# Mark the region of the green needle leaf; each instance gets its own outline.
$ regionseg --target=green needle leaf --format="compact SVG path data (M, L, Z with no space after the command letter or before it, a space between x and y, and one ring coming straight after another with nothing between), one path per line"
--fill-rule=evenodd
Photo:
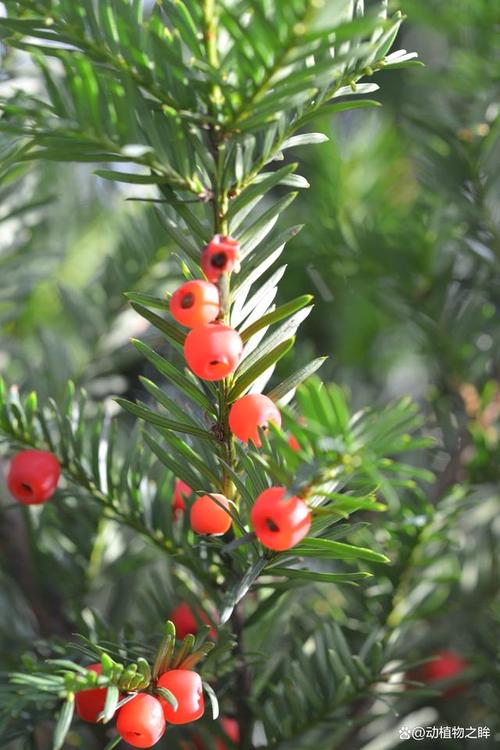
M212 433L201 428L196 427L190 424L178 422L170 419L148 408L134 403L122 398L116 398L115 401L124 409L135 416L160 428L177 432L191 435L211 441L215 439Z
M106 697L104 709L101 715L101 719L103 723L107 723L114 717L119 700L120 694L118 688L114 685L112 685L107 688Z
M169 690L165 688L157 686L155 689L155 692L160 695L163 699L167 701L174 711L178 711L178 702L176 698L173 693Z
M389 558L382 554L369 549L326 539L314 538L306 538L299 544L293 548L293 553L300 557L301 556L317 557L335 559L347 559L351 560L362 559L378 563L386 563L390 562Z
M212 712L212 717L214 721L218 719L219 715L219 703L216 695L213 689L207 682L203 681L203 687L209 698L211 704Z
M273 567L268 570L268 575L284 576L291 579L301 579L307 581L315 581L319 583L345 583L355 585L357 580L362 580L372 576L370 572L355 572L346 574L326 573L309 570L285 568L281 567Z
M122 740L122 736L118 735L109 742L106 746L104 750L114 750L114 749Z
M93 173L102 178L111 181L141 185L160 184L171 182L171 179L164 175L142 175L108 170L98 169Z
M230 587L223 600L220 617L220 621L222 625L226 623L232 615L234 608L248 592L253 583L255 582L268 562L266 558L259 558L248 570L242 579L238 580Z
M272 389L267 395L273 400L277 402L286 397L308 378L314 374L323 364L326 361L327 357L319 357L314 360L283 381Z
M281 321L309 304L313 300L313 295L305 294L289 302L284 304L265 315L240 332L240 336L244 342L252 337L256 333L265 327Z
M74 694L70 694L63 705L58 719L54 733L53 746L53 750L60 750L63 746L73 718L75 706L75 701Z
M176 642L176 633L175 626L170 620L165 625L165 634L160 644L156 657L153 669L153 678L157 679L159 675L163 674L169 668L174 651Z
M228 402L232 402L241 396L247 388L251 386L258 377L267 370L289 352L293 346L295 339L291 338L280 344L260 358L258 361L238 378L228 395Z
M173 668L179 668L179 665L183 662L187 655L191 653L193 649L196 640L195 636L191 634L187 634L184 638L178 652L174 662Z

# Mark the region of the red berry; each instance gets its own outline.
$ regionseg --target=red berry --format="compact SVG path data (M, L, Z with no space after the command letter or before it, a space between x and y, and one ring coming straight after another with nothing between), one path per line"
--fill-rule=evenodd
M264 546L274 550L281 551L286 550L294 546L306 536L310 528L311 522L311 514L305 502L296 496L285 498L287 488L281 487L271 487L260 494L256 500L251 512L251 519L256 534L259 540Z
M14 456L11 461L7 478L8 488L13 497L22 504L31 505L44 503L55 493L60 476L60 463L52 452L37 450L25 450Z
M205 275L210 282L217 282L222 273L230 272L234 270L238 270L240 244L234 239L230 237L219 235L215 235L211 241L205 248L202 255L201 264L202 269Z
M444 650L437 653L435 659L421 666L409 673L408 677L413 680L427 684L437 682L458 678L468 667L468 663L463 657L452 651ZM461 693L466 687L462 684L455 684L446 689L442 696L448 698Z
M197 631L199 626L191 608L187 603L183 602L176 607L172 612L169 619L174 623L176 631L177 638L182 639L189 634L195 634Z
M179 479L175 481L174 489L172 507L174 518L179 517L185 509L185 499L190 497L193 491L186 483Z
M204 611L200 608L197 609L198 620L195 616L190 606L184 601L174 609L170 615L170 620L175 624L177 638L182 639L189 634L195 634L199 631L200 623L209 625L211 623ZM215 637L216 631L212 628L209 632L209 637Z
M165 673L159 678L157 685L170 691L176 697L178 704L177 712L163 697L159 699L162 706L165 720L173 724L184 724L198 719L204 714L204 702L201 679L198 673L190 670L174 669Z
M274 402L268 397L262 394L248 394L234 402L229 413L229 426L233 434L244 442L253 441L256 447L261 447L261 441L258 432L258 428L267 429L270 422L273 422L277 427L281 427L281 416L279 411Z
M80 719L93 723L97 723L99 714L104 710L107 688L93 688L76 693L75 700L75 706L76 712ZM100 663L95 663L87 667L88 671L92 671L100 675L102 672L102 667Z
M190 517L191 528L198 534L204 534L221 535L227 532L231 526L232 521L230 515L207 494L196 499L191 508ZM213 495L224 507L229 508L229 500L223 495L215 493Z
M187 282L177 289L172 296L170 302L170 310L175 320L182 325L192 328L214 321L219 314L220 308L219 292L216 286L210 282L199 280L194 280Z
M224 717L220 720L224 731L228 738L236 745L239 743L240 737L239 725L236 720L228 717ZM226 745L221 739L216 739L215 746L216 750L228 750Z
M164 734L166 727L166 723L161 703L157 698L145 693L139 693L119 710L116 726L118 732L124 741L135 747L148 748L156 744Z
M219 381L235 371L240 361L243 349L243 343L238 333L230 327L216 323L211 323L196 328L190 331L186 338L184 345L184 353L187 364L190 368L199 378L210 381Z

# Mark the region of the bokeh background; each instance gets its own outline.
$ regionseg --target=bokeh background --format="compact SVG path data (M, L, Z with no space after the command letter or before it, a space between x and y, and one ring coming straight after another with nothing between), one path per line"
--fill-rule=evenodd
M445 535L427 538L435 560L437 544L441 565L429 572L424 559L402 562L393 575L407 576L403 599L415 609L415 629L408 645L415 657L424 658L446 647L462 655L472 672L467 689L452 697L417 701L411 708L423 721L490 727L492 735L478 746L498 746L500 694L500 606L498 566L500 543L500 327L500 5L490 0L402 0L397 4L407 16L398 46L418 51L426 67L379 74L381 108L345 113L318 125L331 141L298 154L311 187L293 205L294 220L307 226L288 247L288 271L281 289L282 300L312 290L317 306L302 330L295 354L281 364L280 374L313 354L330 355L321 377L344 386L355 407L386 402L409 393L425 416L425 432L435 438L436 448L415 460L438 475L426 498L450 520ZM117 394L138 395L137 377L146 367L128 343L130 336L149 336L140 319L128 309L123 290L163 293L174 287L181 273L174 251L149 205L124 199L151 194L106 183L93 175L93 165L28 164L14 167L0 160L0 368L8 381L60 399L69 379L86 388L97 403ZM105 561L76 556L75 536L94 524L91 511L77 521L64 518L66 546L56 552L51 542L63 522L48 514L38 554L29 540L41 531L24 525L5 510L0 519L0 639L3 664L16 666L22 643L67 631L60 589L52 584L62 570L66 576L65 600L85 599L114 623L123 618L132 596L141 597L142 571L156 565L153 553L136 541L104 530ZM376 750L397 746L399 719L381 708L379 723L347 740L343 747ZM36 91L43 86L26 57L4 50L1 89L19 85ZM407 747L477 747L478 739L401 741ZM405 510L395 500L386 524L403 528ZM380 610L367 604L366 624L380 625ZM10 150L9 135L0 134L0 159ZM343 621L349 627L348 596ZM311 607L321 607L322 595Z

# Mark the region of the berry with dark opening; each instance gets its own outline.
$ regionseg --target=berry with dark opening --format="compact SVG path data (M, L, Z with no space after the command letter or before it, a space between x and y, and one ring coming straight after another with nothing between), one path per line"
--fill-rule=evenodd
M230 327L216 323L211 323L191 330L187 336L184 345L184 353L186 361L193 373L202 379L209 381L217 381L226 377L235 371L240 361L243 349L243 343L238 333Z
M24 450L13 457L10 463L7 479L7 485L12 496L22 504L31 505L42 504L52 496L56 490L60 475L60 464L55 455L51 452L39 450Z
M175 724L184 724L200 719L204 712L204 701L201 678L198 673L190 670L174 669L165 673L158 678L157 686L169 690L174 696L178 703L177 711L163 698L159 698L166 721Z
M208 495L201 496L192 504L190 515L190 521L191 527L195 532L199 534L222 535L228 531L231 526L232 521L230 516L213 498L216 498L220 504L227 508L229 507L229 501L224 495L220 494L214 493L212 498Z
M135 747L142 748L149 748L156 744L164 734L166 727L166 723L162 706L159 700L147 693L139 693L119 710L116 726L118 732L124 741Z
M251 520L257 537L264 546L277 551L287 550L299 543L308 534L311 524L311 514L305 502L296 496L286 497L286 487L271 487L260 494L256 500L251 512Z
M79 718L87 722L93 723L97 723L98 717L104 709L106 697L107 688L93 688L78 692L75 696L75 709ZM99 662L88 666L87 669L100 675L102 672L102 666Z
M261 442L258 429L267 430L270 422L274 423L277 427L281 427L281 414L274 402L268 397L262 394L247 394L234 402L229 413L229 426L233 434L244 442L253 441L256 447L261 447Z
M202 270L207 278L210 282L217 282L222 274L233 271L239 270L239 256L240 247L238 241L230 237L219 235L215 235L211 241L205 248L202 254L201 263Z
M216 286L208 281L198 280L193 280L185 283L174 292L170 300L170 310L175 320L182 325L192 328L212 322L218 317L220 310L219 292Z
M181 480L177 479L174 486L172 510L174 518L178 518L185 510L185 499L190 497L192 493L192 489L187 484Z

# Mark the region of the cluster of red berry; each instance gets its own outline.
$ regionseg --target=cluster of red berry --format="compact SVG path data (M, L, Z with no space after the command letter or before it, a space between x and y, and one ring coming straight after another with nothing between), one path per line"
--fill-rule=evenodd
M199 624L207 625L211 624L205 612L200 608L196 608L196 616L192 609L186 602L181 602L170 614L169 618L175 627L177 637L182 640L189 634L196 635L199 629ZM225 735L235 744L239 742L240 737L238 721L229 717L222 717L221 722L222 729ZM191 737L191 743L181 743L182 750L206 750L206 746L198 735L196 734ZM227 750L227 745L218 737L215 741L215 750ZM213 627L208 633L208 637L213 640L216 636L216 631Z
M311 524L311 513L304 500L296 496L288 496L286 487L271 487L261 493L257 498L252 508L251 515L252 526L257 537L263 546L276 551L284 551L298 544L308 534ZM231 518L224 508L229 508L230 502L225 496L217 494L199 496L191 505L190 516L191 527L197 534L221 535L227 532L231 525ZM174 490L173 503L174 517L178 517L185 509L185 501L192 493L192 489L181 480L177 480Z
M239 243L229 237L216 235L203 251L201 262L201 267L208 281L194 280L186 282L171 296L170 309L175 321L191 329L185 340L184 347L184 355L188 365L195 375L204 380L218 382L234 372L240 361L244 344L236 330L219 322L221 311L219 290L216 284L222 274L237 270L239 261Z
M185 340L184 353L188 366L201 380L218 381L233 373L239 364L243 349L243 343L237 331L219 321L221 313L219 290L216 284L222 274L236 269L239 258L239 244L233 238L216 235L203 252L201 266L208 280L193 280L185 283L175 291L170 300L170 309L175 321L191 329ZM239 399L233 404L229 416L229 426L233 434L244 442L252 441L260 448L259 428L265 429L270 421L281 426L281 415L273 401L262 394L249 394Z
M201 265L207 280L192 280L185 283L172 295L170 303L171 313L177 322L191 329L185 340L184 353L188 366L201 379L212 381L223 379L235 371L242 355L243 345L238 332L220 322L221 309L218 282L223 274L239 269L239 243L231 237L216 235L203 251ZM308 533L311 522L310 512L304 500L295 496L288 496L285 487L271 487L259 495L252 509L251 520L256 535L263 545L277 551L288 549L296 544ZM60 474L59 462L52 452L29 450L16 454L11 463L8 478L9 489L16 499L25 504L40 504L50 498L56 489ZM261 447L259 430L268 428L270 423L281 426L281 412L270 398L262 394L250 393L236 400L230 408L228 420L231 433L243 442L253 442L256 447ZM222 494L206 494L193 501L190 510L190 525L197 534L223 535L231 528L230 500ZM185 496L192 495L192 489L179 480L174 490L173 509L175 518L185 509ZM294 450L301 450L296 438L291 437L289 443Z
M304 500L295 496L288 497L284 487L272 487L259 494L251 511L251 520L257 537L264 546L277 551L288 549L296 544L308 533L311 522L311 514ZM11 461L7 481L10 492L22 504L41 504L50 498L56 490L60 475L60 465L58 459L48 451L26 450L17 454ZM206 494L196 499L190 507L190 524L194 532L200 534L221 535L227 532L231 525L231 517L227 511L231 502L222 494ZM178 517L185 509L185 499L192 494L191 488L179 479L174 487L173 507L174 517Z
M168 723L176 725L189 723L200 719L204 712L204 702L201 679L198 673L185 669L172 669L160 676L155 687L167 690L175 697L178 705L176 709L162 697L143 692L134 695L118 710L116 718L116 727L119 735L132 746L142 748L152 747L163 736ZM75 702L77 715L84 721L97 723L104 709L106 698L106 686L77 692ZM88 669L100 675L102 671L101 663L89 665Z
M170 303L171 313L177 322L192 329L185 340L184 353L189 368L201 379L213 381L220 380L233 373L238 365L244 348L238 332L218 321L221 313L219 291L216 285L223 273L236 270L239 259L239 243L232 238L216 235L203 251L201 265L208 281L196 280L185 282L172 296ZM303 500L297 497L288 497L284 487L273 487L260 494L252 509L252 522L256 535L263 545L275 550L286 550L298 543L307 533L310 527L310 512ZM253 442L256 447L261 447L259 429L267 429L270 423L281 426L281 415L275 403L266 395L253 393L242 396L232 404L228 420L231 433L243 442ZM227 512L231 502L221 493L199 496L190 507L190 526L197 534L222 535L231 527L231 515ZM191 496L192 490L179 479L174 490L173 508L176 518L185 508L184 496ZM301 448L295 441L291 446L295 451Z

